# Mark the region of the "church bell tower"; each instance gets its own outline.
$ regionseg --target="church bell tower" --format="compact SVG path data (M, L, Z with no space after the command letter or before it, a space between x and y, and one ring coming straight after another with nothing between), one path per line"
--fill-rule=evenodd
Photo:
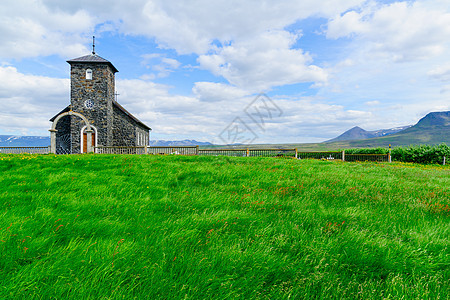
M71 86L70 99L72 110L80 113L88 119L94 130L93 138L93 145L112 146L113 110L113 105L115 90L115 73L118 71L111 62L99 56L95 52L95 43L93 43L93 49L92 54L73 59L67 61L71 67L70 77L71 79ZM86 144L83 140L83 124L78 118L71 121L76 123L71 125L72 144L80 144L81 152L83 152L83 143Z
M94 41L92 54L66 61L71 65L70 78L70 104L51 119L52 124L51 133L51 152L58 154L74 154L92 152L103 153L117 147L140 148L148 145L150 128L129 112L115 100L115 75L118 71L111 62L101 57L95 53L95 38Z

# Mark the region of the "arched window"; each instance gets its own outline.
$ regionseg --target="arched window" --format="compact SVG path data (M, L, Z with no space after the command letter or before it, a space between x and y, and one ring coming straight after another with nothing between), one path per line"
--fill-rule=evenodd
M86 80L92 80L92 71L91 69L87 69L86 72Z

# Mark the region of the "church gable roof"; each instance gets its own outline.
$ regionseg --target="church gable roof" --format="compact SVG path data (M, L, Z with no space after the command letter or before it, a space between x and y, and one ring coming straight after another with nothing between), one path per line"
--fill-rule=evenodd
M49 121L52 122L61 114L65 112L71 111L70 110L70 105L69 105L66 107L50 119Z
M146 125L130 113L123 107L118 103L115 101L112 102L115 107L116 107L126 115L128 116L137 123L141 126L148 130L151 130L151 128Z
M70 64L75 63L95 63L106 64L110 65L114 72L118 72L118 71L111 62L101 57L96 54L92 54L88 55L80 57L66 61Z

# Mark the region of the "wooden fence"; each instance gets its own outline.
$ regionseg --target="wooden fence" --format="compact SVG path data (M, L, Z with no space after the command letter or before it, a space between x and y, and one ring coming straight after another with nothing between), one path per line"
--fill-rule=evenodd
M50 147L0 147L0 153L9 154L21 154L25 153L32 154L46 154L50 153Z
M94 152L97 154L146 154L147 152L147 147L143 146L139 147L128 147L112 146L108 146L104 147L102 146L100 147L94 147Z
M96 154L135 154L142 155L146 154L157 155L189 155L212 156L254 157L289 157L301 159L311 159L338 160L353 162L358 161L391 162L390 154L346 154L345 151L318 151L302 152L295 149L205 149L199 149L199 146L162 146L148 147L150 146L130 147L100 146L93 149ZM49 147L0 147L0 153L17 154L23 153L42 154L49 154Z
M249 150L248 151L248 156L251 157L293 157L297 158L297 149L251 149Z
M247 155L247 149L200 149L198 154L204 156L227 156L242 157L246 157Z
M388 154L345 154L345 161L351 162L362 161L366 161L385 162L390 162L390 155Z
M178 146L174 147L168 146L154 146L150 147L146 147L148 148L148 154L161 155L198 155L199 153L199 147L197 146Z
M330 151L320 152L316 151L312 151L310 152L298 152L298 154L297 155L299 159L318 159L335 160L333 159L343 160L344 154L343 156L343 152Z

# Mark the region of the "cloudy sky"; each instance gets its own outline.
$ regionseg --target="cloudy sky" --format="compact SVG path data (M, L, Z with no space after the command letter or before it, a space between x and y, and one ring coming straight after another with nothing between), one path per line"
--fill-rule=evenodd
M69 66L66 60L89 54L91 50L92 36L96 35L96 53L112 62L119 71L115 76L119 103L152 128L152 139L178 140L187 139L224 143L232 130L252 132L254 143L320 142L334 137L354 126L374 130L414 124L428 112L450 110L450 0L389 1L385 0L245 0L128 0L124 1L96 0L61 1L57 0L1 0L0 5L0 134L29 135L48 135L49 119L70 103Z

